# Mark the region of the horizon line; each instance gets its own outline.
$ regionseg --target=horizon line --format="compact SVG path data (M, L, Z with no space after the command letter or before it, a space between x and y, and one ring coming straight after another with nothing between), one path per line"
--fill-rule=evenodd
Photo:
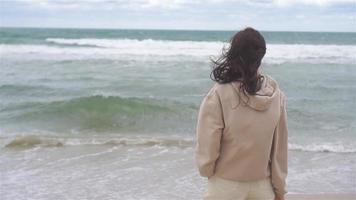
M53 27L49 26L45 27L27 26L4 26L0 25L0 28L14 28L43 29L73 29L94 30L147 30L160 31L158 30L165 31L206 31L227 32L234 32L244 29L235 29L237 30L229 29L188 29L190 28L185 29L177 28L178 29L172 28L174 29L150 28L117 28L97 27ZM265 32L294 32L315 33L322 33L320 32L327 33L356 33L356 29L355 31L324 31L316 30L318 31L312 30L309 31L305 30L269 30L257 29L258 31ZM244 28L249 27L253 27L251 26L247 26Z

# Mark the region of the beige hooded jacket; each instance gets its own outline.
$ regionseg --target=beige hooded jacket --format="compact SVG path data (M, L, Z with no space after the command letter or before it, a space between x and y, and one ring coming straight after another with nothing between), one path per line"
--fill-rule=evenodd
M216 83L210 90L202 101L199 111L197 126L197 141L195 151L195 159L201 176L208 177L215 175L222 178L237 181L253 181L270 177L276 196L281 197L287 192L285 181L287 174L288 129L287 124L286 98L282 91L280 90L276 81L268 75L263 75L264 77L261 89L254 95L248 95L249 99L247 103L247 98L239 89L240 82L234 82L223 84Z

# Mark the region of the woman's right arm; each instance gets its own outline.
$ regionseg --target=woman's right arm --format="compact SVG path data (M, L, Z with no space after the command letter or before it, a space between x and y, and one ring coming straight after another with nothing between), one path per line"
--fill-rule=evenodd
M285 95L281 91L281 113L280 118L275 130L273 140L271 155L271 177L273 189L276 196L276 200L283 200L284 196L287 192L286 187L286 179L288 171L288 133L287 118L286 103L286 99Z

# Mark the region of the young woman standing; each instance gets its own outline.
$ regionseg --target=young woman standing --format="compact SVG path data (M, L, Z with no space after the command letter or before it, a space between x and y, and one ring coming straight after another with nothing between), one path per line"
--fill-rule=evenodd
M220 58L213 61L214 67L210 77L216 82L204 98L200 106L197 124L197 141L195 155L197 165L201 176L208 177L208 188L203 200L249 200L284 200L284 196L287 191L285 181L287 173L288 132L287 123L286 98L276 82L271 76L259 73L259 68L266 51L266 44L262 35L252 28L247 28L234 35L227 51L223 52Z

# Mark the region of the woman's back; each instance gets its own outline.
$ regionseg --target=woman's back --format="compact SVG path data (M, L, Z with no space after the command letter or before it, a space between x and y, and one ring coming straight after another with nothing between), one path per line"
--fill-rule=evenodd
M213 86L204 98L200 107L197 125L196 161L201 175L207 177L216 176L225 180L238 181L256 181L270 178L275 195L282 198L286 192L285 185L287 170L288 135L286 105L286 97L280 89L277 82L271 77L267 75L262 75L257 72L261 60L257 60L257 66L252 78L257 77L255 84L250 84L253 86L250 92L246 92L246 84L253 83L246 78L241 81L234 80L219 82ZM258 87L258 90L252 91ZM223 63L222 67L226 67ZM242 66L247 68L250 66Z

